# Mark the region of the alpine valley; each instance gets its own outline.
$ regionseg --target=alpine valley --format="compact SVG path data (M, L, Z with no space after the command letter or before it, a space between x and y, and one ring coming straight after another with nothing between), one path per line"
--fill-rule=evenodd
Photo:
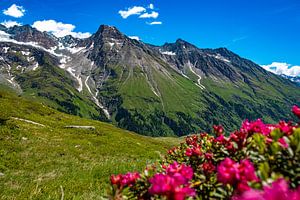
M269 123L284 119L291 119L290 110L291 106L300 102L300 89L298 85L287 79L269 72L253 62L243 58L225 48L211 49L202 49L181 39L173 43L166 43L161 46L150 45L128 37L112 26L101 25L97 32L87 39L79 39L68 36L58 38L48 33L39 31L28 25L8 28L0 24L0 84L10 87L21 96L30 98L63 112L87 118L110 122L121 128L136 132L140 134L152 136L179 136L190 133L210 130L213 124L223 124L226 130L233 130L237 128L243 119L253 119L260 118Z

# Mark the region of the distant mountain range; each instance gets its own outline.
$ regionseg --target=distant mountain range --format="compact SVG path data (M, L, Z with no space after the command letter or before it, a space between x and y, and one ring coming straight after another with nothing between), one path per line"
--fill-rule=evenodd
M268 122L291 118L290 113L290 107L294 104L300 102L300 90L297 84L283 77L270 73L251 61L243 58L225 48L211 49L201 49L179 38L175 43L167 43L161 46L155 46L131 39L112 26L102 25L95 34L86 39L79 39L69 36L58 38L48 33L39 31L28 25L8 28L0 24L0 84L8 85L24 96L29 96L39 101L63 112L104 121L109 121L118 126L141 134L155 136L176 135L180 136L201 130L205 131L209 130L213 124L223 124L229 130L233 130L246 118L262 118Z

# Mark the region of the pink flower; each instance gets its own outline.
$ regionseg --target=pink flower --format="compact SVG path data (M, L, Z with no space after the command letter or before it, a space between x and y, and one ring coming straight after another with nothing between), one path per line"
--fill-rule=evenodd
M260 133L264 135L269 135L270 131L271 133L271 128L267 125L263 123L261 119L257 119L256 121L248 122L250 121L246 120L242 123L241 131L247 132L248 134L259 133Z
M229 138L231 142L232 141L233 141L237 143L238 144L238 148L240 149L245 146L247 137L247 133L240 131L236 131L232 133L231 133Z
M298 189L293 191L289 189L288 184L285 180L281 178L273 182L271 186L265 186L262 191L252 189L245 192L242 195L233 197L232 199L235 200L296 200L300 199L300 187L298 187Z
M117 187L132 186L134 183L135 185L136 180L140 178L140 174L136 172L132 173L129 172L129 173L122 175L123 174L116 175L112 175L110 179L112 184L115 185L119 186Z
M239 169L239 175L241 180L244 181L259 181L259 180L255 173L255 169L253 165L250 161L246 159L247 160L243 160L240 162Z
M186 144L188 145L197 146L198 140L198 136L197 135L194 135L186 137Z
M200 138L204 138L208 136L208 133L200 133Z
M214 133L218 136L224 133L224 128L220 125L213 125Z
M232 142L228 142L225 147L226 147L227 150L232 151L233 151L234 153L235 149Z
M166 199L175 200L183 200L187 197L191 196L195 196L195 190L191 188L187 185L182 184L173 176L168 175L164 174L156 174L148 181L151 183L151 187L149 189L149 193L153 195L158 195L165 196L168 198Z
M131 186L135 183L138 178L140 178L140 177L139 173L128 173L122 176L121 185L126 186Z
M182 175L187 181L191 180L193 177L193 169L191 167L187 166L184 164L179 165L177 162L173 162L175 163L168 165L170 166L166 169L166 173L171 176L178 173Z
M273 141L273 139L268 137L266 137L265 140L267 144L271 144Z
M149 181L152 185L149 190L149 193L153 194L162 195L167 194L171 191L173 186L174 186L174 181L170 176L162 174L157 174L153 176Z
M215 141L220 143L223 144L227 143L227 141L223 134L219 135L215 140Z
M265 186L264 189L264 193L263 195L264 199L271 200L279 200L288 199L289 193L288 183L283 179L278 179L277 181L273 182L271 186Z
M240 193L247 191L251 189L249 185L248 186L247 182L243 181L237 184L237 192Z
M195 146L191 148L187 148L185 153L187 157L188 156L189 157L194 156L198 156L202 155L201 148L201 147L197 145L198 146Z
M292 134L295 127L291 125L293 124L291 122L287 123L283 121L280 121L277 126L282 132L289 136L290 135Z
M154 175L149 181L151 183L151 187L149 189L149 193L153 195L159 195L167 197L167 199L176 200L184 200L186 197L193 196L196 194L194 189L190 188L189 183L193 176L193 171L191 167L184 165L185 164L180 165L176 162L173 163L166 168L166 174L162 174L162 173Z
M122 175L118 174L120 175L112 175L110 178L111 183L114 185L119 185L122 178Z
M288 148L289 146L283 138L279 138L281 139L278 139L279 145L284 148Z
M255 173L255 169L252 163L248 160L241 160L240 164L234 161L229 158L225 158L225 160L221 162L217 169L217 177L218 181L224 184L230 184L235 187L236 187L237 191L238 192L242 192L251 188L248 186L248 182L253 181L259 181L259 180Z
M202 164L202 167L204 172L209 174L213 172L214 172L216 167L210 162L206 162Z
M211 153L205 153L204 155L205 159L210 160L212 160L213 156L213 154Z
M297 186L299 187L295 190L290 192L289 197L290 200L299 200L300 198L300 186Z
M194 197L196 194L195 190L188 187L182 187L184 188L177 187L179 188L176 188L173 195L169 197L169 199L176 200L183 200L187 197Z
M258 190L254 190L253 189L245 191L242 195L237 195L232 197L232 200L264 200L263 196L263 192Z
M185 151L185 155L189 157L191 157L193 154L193 149L189 148L188 147Z
M300 119L300 108L296 105L295 104L292 108L292 112Z
M239 174L238 169L239 165L229 158L225 158L220 164L217 169L218 173L217 174L218 181L223 183L224 184L234 184L239 177L236 177L240 175Z

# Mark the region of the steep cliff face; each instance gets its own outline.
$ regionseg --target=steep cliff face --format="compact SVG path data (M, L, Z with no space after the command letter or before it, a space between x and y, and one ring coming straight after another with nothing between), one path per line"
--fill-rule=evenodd
M0 27L0 82L10 85L27 95L35 95L50 105L69 113L110 121L123 128L138 132L142 134L160 136L165 135L179 135L204 130L209 130L212 124L223 123L230 131L240 124L241 120L245 118L257 118L266 116L272 116L267 121L289 118L289 109L292 104L299 102L300 94L299 86L279 76L269 73L254 63L237 55L225 48L213 49L201 49L179 38L175 43L167 43L161 46L154 46L129 38L114 27L102 25L96 33L87 39L78 39L68 36L61 38L57 38L47 33L42 33L28 26L10 28Z

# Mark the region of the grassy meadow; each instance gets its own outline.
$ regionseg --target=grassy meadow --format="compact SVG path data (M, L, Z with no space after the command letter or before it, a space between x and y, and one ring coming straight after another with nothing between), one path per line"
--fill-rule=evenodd
M62 199L99 199L106 194L110 175L117 173L124 173L128 171L141 171L147 164L153 162L166 152L166 150L180 142L180 138L154 138L138 135L134 133L117 128L110 124L78 117L61 113L50 108L40 103L21 97L9 92L7 88L0 88L0 199ZM76 129L64 128L69 125L90 126L94 126L96 129ZM20 120L21 119L31 120L28 122ZM33 125L30 121L38 123Z

